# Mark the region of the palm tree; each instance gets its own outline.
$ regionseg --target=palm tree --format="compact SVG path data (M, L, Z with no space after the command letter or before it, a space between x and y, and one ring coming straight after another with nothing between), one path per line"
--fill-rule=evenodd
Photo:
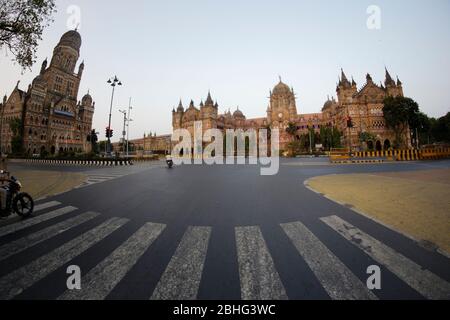
M287 129L286 127L286 132L292 136L295 136L297 132L297 127L294 123L290 122L288 125Z

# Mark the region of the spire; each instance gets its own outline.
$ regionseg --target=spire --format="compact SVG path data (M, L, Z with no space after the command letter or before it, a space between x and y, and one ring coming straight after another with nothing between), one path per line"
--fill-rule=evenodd
M386 77L385 84L386 87L391 86L395 86L395 82L392 78L389 72L385 66Z
M341 67L341 74L340 83L338 83L342 86L346 87L350 87L351 85L346 76L343 69Z
M202 101L201 99L200 107L204 107L203 99Z
M348 80L344 72L343 68L341 68L341 78L343 82L345 81L349 81Z
M192 99L189 106L189 108L195 108L194 102Z
M184 109L181 98L178 106L177 111L178 112L184 112Z
M368 72L366 76L367 83L372 82L373 82L373 80L370 74Z
M402 86L402 82L400 81L398 75L397 77L397 86Z
M357 85L353 77L352 78L352 86L356 86Z
M214 103L212 99L210 91L208 91L208 95L205 103L206 106L210 106L214 105Z

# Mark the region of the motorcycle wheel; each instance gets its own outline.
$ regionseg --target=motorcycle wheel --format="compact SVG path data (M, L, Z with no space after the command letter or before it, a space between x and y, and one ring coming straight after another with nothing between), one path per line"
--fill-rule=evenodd
M24 218L28 218L33 213L34 207L34 202L31 196L25 193L21 193L14 198L13 203L13 210L20 216Z

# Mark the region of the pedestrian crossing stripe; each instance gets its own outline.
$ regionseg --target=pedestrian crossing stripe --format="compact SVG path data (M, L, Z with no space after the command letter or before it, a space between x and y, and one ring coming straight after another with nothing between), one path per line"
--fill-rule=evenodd
M443 299L450 299L450 283L444 280L420 266L406 257L367 234L337 216L331 216L320 219L325 223L354 245L363 251L368 255L391 271L411 287L428 299L440 300Z
M27 249L51 238L68 230L84 223L100 215L94 212L86 212L82 214L66 220L22 238L4 245L0 247L0 261L4 260L11 256L19 253Z
M110 255L87 274L82 280L83 285L81 290L75 291L67 291L57 299L62 300L103 300L120 281L144 253L158 237L166 226L160 224L147 223L142 227Z
M235 229L239 268L240 281L241 285L241 298L244 300L285 300L288 298L284 287L279 276L262 234L259 227L239 227Z
M374 300L378 298L367 288L366 284L362 283L328 248L305 226L299 222L284 224L281 226L292 242L331 298L335 300Z
M211 227L189 227L175 253L155 289L151 298L153 300L196 300L198 292L210 237L211 231Z
M42 279L94 245L125 224L128 220L126 219L112 218L91 230L68 242L60 247L24 266L0 278L0 300L8 300L13 298L21 293L26 289L30 287L36 282Z
M16 232L30 227L52 219L62 216L77 210L77 208L71 206L67 206L50 212L15 223L0 228L0 237L2 237Z
M363 280L358 278L351 269L347 266L306 226L300 222L280 224L282 229L294 246L298 255L304 260L331 299L343 300L354 299L364 300L378 299L374 292L368 290ZM336 232L367 255L389 270L401 280L423 296L430 299L450 299L450 286L448 282L350 224L336 215L320 219L332 232ZM241 295L242 300L280 300L289 298L259 226L235 227L234 234L237 251L238 270ZM149 222L144 224L107 257L91 269L82 279L82 291L63 291L59 299L65 300L105 299L139 261L146 252L162 234L166 226ZM191 300L197 298L213 228L189 226L185 232L150 297L156 300ZM12 299L31 287L80 255L116 231L127 223L129 219L119 218L111 218L101 223L55 249L5 275L0 278L0 299ZM0 262L39 244L50 240L59 234L100 216L100 213L84 212L0 246ZM9 235L48 220L79 210L75 207L67 206L15 224L0 228L0 235ZM59 204L50 202L41 206L50 209ZM293 270L292 276L303 277Z

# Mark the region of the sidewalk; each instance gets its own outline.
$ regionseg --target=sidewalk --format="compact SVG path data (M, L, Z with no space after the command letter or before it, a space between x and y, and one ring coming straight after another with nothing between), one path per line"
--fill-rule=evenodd
M356 209L377 220L422 242L426 247L433 248L437 247L449 253L450 249L450 169L433 170L396 173L362 174L335 175L312 178L308 183L311 188L338 202L351 205Z
M35 200L68 191L82 184L87 179L86 175L80 173L49 171L25 170L13 172L13 175L21 182L23 187L22 191L30 194Z

